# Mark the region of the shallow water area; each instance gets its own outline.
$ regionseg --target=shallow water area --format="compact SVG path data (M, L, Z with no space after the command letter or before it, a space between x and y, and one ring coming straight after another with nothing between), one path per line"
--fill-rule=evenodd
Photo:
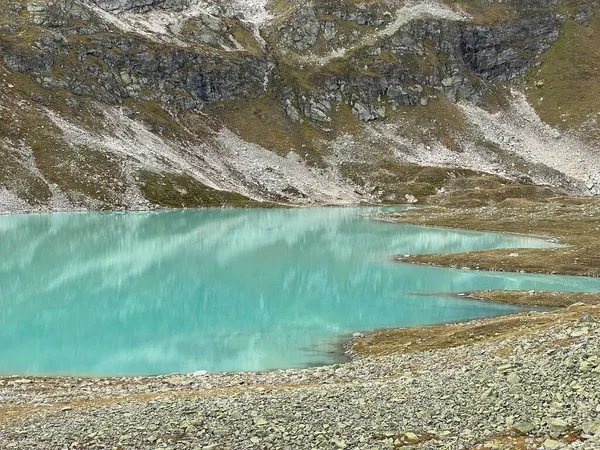
M198 371L245 371L297 367L335 362L340 357L330 351L341 335L382 328L440 323L501 315L531 309L451 297L446 294L481 289L525 289L600 292L600 280L594 278L486 272L446 269L389 262L391 255L450 252L497 248L546 247L553 245L543 240L514 235L460 231L390 224L360 216L386 208L311 208L303 209L226 209L155 212L42 214L0 217L0 375L143 375Z

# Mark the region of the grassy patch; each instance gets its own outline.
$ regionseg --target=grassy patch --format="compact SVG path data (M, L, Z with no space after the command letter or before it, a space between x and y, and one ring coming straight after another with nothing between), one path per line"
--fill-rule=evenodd
M445 98L441 98L429 102L426 106L405 106L399 107L394 111L390 111L389 115L390 119L399 118L398 134L409 137L419 143L430 144L438 141L452 150L461 151L459 142L471 134L472 128L464 112L459 109L456 104L452 103Z
M586 131L595 137L600 139L600 128L597 123L600 118L600 52L600 12L596 12L588 26L580 25L569 19L564 24L560 37L550 49L542 55L540 70L530 70L528 98L542 119L549 124L565 129L576 128L587 122Z
M231 30L231 34L238 43L250 54L255 56L259 56L263 54L263 50L260 44L256 40L252 33L245 28L241 24L236 24Z
M13 151L6 149L0 148L0 159L2 163L0 166L0 186L4 187L32 205L45 205L51 200L51 193L47 184L24 167L19 161L22 158Z
M506 290L473 291L469 295L470 298L478 299L492 302L510 304L521 306L548 307L560 308L569 306L576 303L582 303L590 305L600 305L600 294L596 293L563 292L549 291L536 291Z
M192 139L200 137L200 136L192 134L185 128L156 101L148 100L140 100L129 98L123 101L123 106L127 107L133 111L135 115L134 119L140 121L146 125L150 131L163 137L178 141L188 141Z
M419 327L413 327L379 331L354 341L351 346L352 350L359 355L378 357L401 353L413 353L487 342L496 342L511 338L518 339L523 336L530 335L556 325L575 322L579 321L583 312L597 313L597 307L600 295L591 296L587 294L569 294L571 299L584 302L588 300L586 305L572 307L547 314L531 313L526 313L482 320L476 320L464 323ZM512 352L511 348L503 349L508 355ZM521 294L515 293L515 297Z
M449 203L462 196L466 186L471 188L464 196L473 196L473 190L477 194L492 196L492 192L498 192L494 198L503 200L502 189L506 190L505 195L510 195L511 189L529 188L518 183L495 176L467 169L462 169L447 167L427 167L390 160L371 163L344 163L341 167L342 174L357 184L363 186L370 186L372 190L382 192L381 197L391 203L404 202L407 194L413 195L422 202L431 203L444 203L444 196L448 196ZM448 192L444 194L436 194L442 189Z
M224 191L217 190L201 183L188 175L165 173L157 173L145 171L140 174L140 180L142 184L141 189L146 199L153 203L164 207L177 208L215 207L228 206L244 207L250 206L251 202L248 198L240 194Z
M428 255L414 255L402 259L408 262L438 265L446 267L469 268L496 271L541 273L594 276L600 276L600 200L590 199L564 198L560 197L536 201L521 199L507 199L495 205L476 208L450 208L436 207L393 214L394 221L401 223L526 234L555 238L560 242L567 245L563 247L540 249L509 249L489 250L452 254Z
M327 139L328 135L318 127L305 121L301 123L295 123L286 115L276 94L265 94L257 98L250 98L243 102L235 101L228 101L209 106L206 110L210 116L219 118L222 125L226 124L244 140L257 144L271 151L284 156L293 151L306 158L309 163L316 166L324 166L322 157L323 149L320 143L323 139Z
M480 24L493 24L501 21L519 18L519 10L523 8L522 4L512 5L508 2L494 3L487 0L443 0L451 7L456 8L457 6L470 15L473 23Z
M80 193L103 203L108 208L122 203L120 199L126 188L124 180L125 176L122 171L122 163L116 156L84 145L65 144L64 142L36 141L32 145L37 167L48 182L55 184L67 194L76 198Z
M508 199L526 199L543 201L556 195L551 189L539 186L523 184L493 176L482 176L455 180L448 187L449 191L439 194L435 197L429 200L429 204L442 205L450 207L470 207L494 205Z

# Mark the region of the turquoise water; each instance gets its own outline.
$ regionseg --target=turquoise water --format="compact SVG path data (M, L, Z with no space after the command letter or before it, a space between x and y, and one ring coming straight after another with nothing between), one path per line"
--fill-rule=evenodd
M334 344L350 333L387 327L429 324L498 315L521 310L516 307L460 299L446 294L478 289L546 289L580 291L600 291L600 280L590 278L461 271L389 262L390 255L476 250L485 248L550 246L544 241L516 236L394 225L358 217L374 208L316 208L281 210L215 210L154 212L49 214L0 217L0 374L136 375L178 372L263 370L321 364L335 361L340 356L330 353Z

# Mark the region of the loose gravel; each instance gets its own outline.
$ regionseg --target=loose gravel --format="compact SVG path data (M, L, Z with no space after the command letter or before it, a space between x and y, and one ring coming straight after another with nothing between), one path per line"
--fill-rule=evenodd
M100 379L40 378L8 378L0 380L0 449L339 449L389 449L405 447L427 449L495 448L588 449L600 447L600 308L594 305L575 322L557 321L553 327L522 336L434 351L392 355L376 359L359 358L348 363L316 368L258 373L196 374L153 377Z

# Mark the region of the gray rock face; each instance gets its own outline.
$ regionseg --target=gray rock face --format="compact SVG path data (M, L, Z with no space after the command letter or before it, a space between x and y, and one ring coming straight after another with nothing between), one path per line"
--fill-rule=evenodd
M354 115L365 122L384 118L386 107L425 105L438 94L454 101L464 99L478 104L486 91L485 83L510 80L522 73L534 63L537 56L557 38L561 23L560 16L547 10L556 6L556 0L530 0L524 3L522 17L483 25L478 25L441 19L419 19L411 21L392 34L373 40L349 54L331 70L326 67L311 76L311 83L295 83L277 73L279 69L278 53L259 55L220 51L232 43L229 35L232 18L223 19L209 14L194 16L183 23L185 35L194 45L184 48L169 44L157 45L146 38L114 30L76 0L43 1L33 0L26 6L31 21L35 25L54 29L61 27L61 36L38 38L39 52L6 44L2 53L5 64L11 70L34 75L47 87L68 89L75 93L115 103L129 97L158 101L172 109L199 108L205 103L223 99L260 95L273 65L273 78L284 82L277 87L284 112L294 121L299 122L304 118L320 123L329 123L333 102L350 105ZM360 43L362 34L392 22L394 12L383 2L349 5L332 2L301 3L269 36L275 40L268 43L291 52L304 52L309 58L319 40L333 51L337 45ZM155 8L177 11L188 7L191 0L85 0L107 11L118 13L125 11L143 13ZM307 69L299 65L290 69L300 73ZM65 67L58 73L53 73L55 64ZM197 45L212 48L206 51L195 49Z
M249 57L239 60L228 60L221 57L211 57L197 54L193 52L173 49L166 52L156 52L149 50L133 54L124 51L119 53L108 50L115 47L126 48L139 48L139 43L123 40L117 41L112 40L99 42L91 55L88 49L80 51L79 58L83 63L90 56L94 56L106 62L111 71L97 73L105 81L107 94L116 93L120 97L148 98L158 100L167 105L175 104L181 108L196 107L204 103L234 97L254 96L261 92L262 84L268 69L268 61L259 57Z
M312 47L316 44L321 27L316 15L315 10L309 6L303 6L293 13L285 24L280 27L278 31L280 36L281 44L285 47L300 51L306 50Z
M579 24L587 26L594 13L595 9L599 6L600 3L594 2L595 3L585 4L573 15L573 20Z
M185 34L186 38L197 42L221 48L231 44L231 41L228 39L229 29L223 20L208 14L202 14L198 16L187 20L182 24L182 28Z
M123 12L127 11L140 13L147 12L153 9L158 8L175 11L181 11L190 6L190 0L87 0L91 3L106 11L115 12Z
M71 30L71 36L59 33L43 34L35 44L39 50L13 46L0 42L4 64L10 70L35 76L45 87L53 89L67 89L76 94L87 96L113 104L129 97L160 102L166 107L173 110L201 108L203 104L233 97L239 98L258 95L263 89L264 78L269 71L269 60L265 57L248 55L241 58L162 45L149 42L140 37L117 34L95 33L92 23L86 31L93 31L86 39L78 39L82 30ZM211 22L202 25L205 30L218 29L219 24ZM63 20L69 20L69 16L61 8ZM62 66L61 72L54 71L57 64ZM42 12L41 8L35 7L34 12Z
M385 118L385 107L381 106L375 106L368 104L364 104L361 102L356 102L352 108L352 113L362 121L366 122L375 120Z
M375 2L371 3L363 3L359 5L349 5L342 8L339 4L331 3L317 6L318 10L321 14L334 16L344 21L353 22L363 26L378 27L390 21L391 15L385 4Z
M330 102L325 98L316 96L307 98L303 96L300 100L300 109L304 115L317 122L322 122L326 123L331 121L331 119L328 115L332 108Z
M323 25L323 30L324 38L326 41L330 41L334 38L337 33L337 31L336 26L334 22L325 22Z
M543 11L521 19L502 21L494 25L476 26L445 20L422 19L413 21L408 25L351 60L346 71L339 75L328 74L325 79L316 80L327 98L353 105L354 114L362 120L369 121L384 117L380 103L387 103L393 106L427 104L432 89L441 93L453 102L463 99L476 103L480 102L486 90L485 83L510 80L524 72L535 62L535 58L557 39L561 23L559 16L554 13ZM361 15L354 11L328 11L327 14L373 26L385 23L386 15L379 11L380 21L374 21L373 15ZM323 26L324 38L332 39L336 30L333 23L327 21ZM530 2L530 7L550 7L543 2ZM387 58L382 58L382 52L386 52Z
M33 52L29 54L24 54L17 52L12 49L3 52L3 60L6 67L12 71L26 73L34 75L44 74L48 74L52 72L54 63L54 60L51 54L41 52Z
M85 21L89 21L93 18L89 10L76 0L52 1L37 0L27 3L26 10L29 15L30 20L33 24L51 28L57 28L67 25L69 18L73 18Z
M537 55L548 48L553 41L557 39L560 27L560 20L557 14L551 13L546 13L533 18L516 21L507 21L495 27L487 26L480 26L470 27L464 30L461 37L460 48L468 65L477 75L486 80L495 81L506 81L524 72L532 63Z
M295 122L303 122L302 116L300 111L295 107L289 99L284 99L283 104L284 111L288 117L289 117Z

